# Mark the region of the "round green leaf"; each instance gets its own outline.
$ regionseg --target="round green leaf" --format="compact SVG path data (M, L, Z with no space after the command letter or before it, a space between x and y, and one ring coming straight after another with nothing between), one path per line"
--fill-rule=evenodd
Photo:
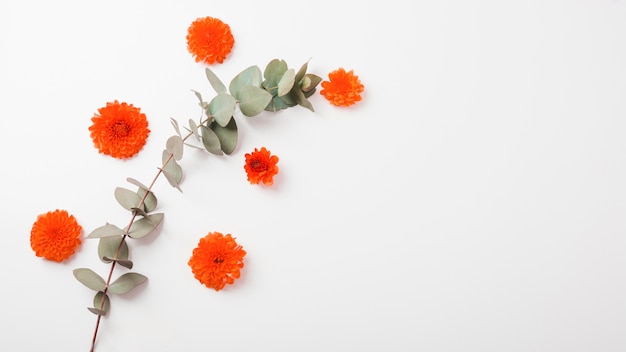
M262 74L260 69L256 66L250 66L237 75L233 79L230 83L229 88L230 94L237 99L239 99L239 91L241 87L249 85L259 87L261 83Z
M272 95L264 89L257 87L248 85L243 87L239 90L239 106L242 113L246 116L255 116L262 112L268 105L272 99Z
M219 94L213 98L209 104L208 109L210 115L214 118L216 122L222 126L226 126L232 117L235 110L236 104L236 99L232 96L228 94Z

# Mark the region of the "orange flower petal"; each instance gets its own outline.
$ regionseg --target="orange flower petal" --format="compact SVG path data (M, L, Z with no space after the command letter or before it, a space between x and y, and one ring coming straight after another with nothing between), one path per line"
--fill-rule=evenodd
M140 112L140 109L124 102L120 103L116 101L107 103L105 107L98 109L99 115L96 113L92 119L92 124L89 128L94 145L101 153L120 159L129 158L135 155L143 148L150 133L146 116Z
M41 214L37 218L31 229L30 244L36 256L45 258L52 261L61 262L70 257L81 243L80 236L82 232L82 228L77 222L73 215L69 215L67 210L57 210Z
M346 107L354 104L362 99L360 93L364 92L364 87L359 80L358 76L354 75L353 70L346 72L342 67L329 73L329 81L324 81L321 83L322 89L319 93L323 96L332 104L336 106L342 106Z
M219 232L210 232L204 237L200 239L197 247L193 250L192 255L188 262L194 276L201 283L207 287L218 291L225 287L226 284L233 284L235 280L240 277L240 269L244 266L243 259L246 253L230 234L224 235Z
M270 187L273 183L273 177L278 173L279 169L277 166L279 160L278 156L273 155L263 146L259 151L256 147L253 152L245 154L245 163L244 168L247 174L248 181L252 184L258 184L261 182Z
M188 33L186 37L188 50L195 58L195 62L204 62L208 64L212 64L216 62L222 63L226 57L231 51L234 45L234 39L229 25L216 18L210 17L196 19L188 28Z

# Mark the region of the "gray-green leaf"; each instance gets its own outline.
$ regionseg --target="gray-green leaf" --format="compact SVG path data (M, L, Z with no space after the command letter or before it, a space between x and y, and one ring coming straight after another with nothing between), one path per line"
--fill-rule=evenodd
M105 263L110 263L114 259L120 259L124 260L128 259L129 255L129 249L127 244L125 240L123 241L123 237L119 236L113 237L106 237L100 238L98 246L98 255L101 260ZM119 248L119 252L116 258L116 254ZM121 249L120 247L121 242Z
M143 198L144 196L144 205L145 211L143 212L150 212L152 211L156 208L157 204L157 199L153 192L148 192L147 196L146 193L147 191L142 188L140 188L137 192L139 196ZM135 208L131 209L134 210Z
M88 238L98 238L114 236L121 236L126 234L122 229L112 224L106 223L106 224L95 229L85 237Z
M238 131L236 123L234 117L227 126L223 127L216 124L211 124L211 128L217 136L219 140L221 149L225 154L229 155L233 152L236 147L238 139Z
M88 308L91 312L97 315L106 315L108 312L110 308L110 301L108 295L105 295L104 292L98 292L94 297L93 303L94 307L95 308Z
M80 268L72 270L76 279L84 285L89 288L96 291L102 291L106 288L106 284L103 278L90 269L86 268Z
M128 210L132 210L132 208L138 207L141 201L140 197L137 193L127 189L119 187L117 187L114 192L115 197L119 204L123 207Z
M180 131L178 124L178 123L175 119L171 118L170 117L170 121L174 128L177 134L179 135L181 134Z
M200 138L198 130L198 126L194 120L193 119L189 119L189 124L190 130L193 134L196 139L200 140Z
M225 86L221 81L215 74L213 71L206 67L205 72L208 80L211 85L216 92L218 94L222 94L227 93L226 87Z
M265 69L263 74L265 79L262 84L265 89L269 91L270 94L275 95L277 94L277 86L279 81L287 70L288 66L284 60L272 59L268 64Z
M294 69L288 69L283 75L279 81L278 84L278 89L277 94L278 96L282 96L288 94L292 88L294 84L295 80L295 76L296 74Z
M215 132L204 125L200 126L202 137L202 141L204 146L207 151L213 154L220 155L224 154L222 152L220 140Z
M239 93L239 104L241 112L246 116L250 117L255 116L262 112L270 102L272 99L272 95L264 89L249 85L240 88Z
M129 230L128 236L134 239L138 239L143 237L153 232L158 226L162 221L164 217L164 213L157 213L147 216L149 217L144 218L134 221Z
M236 99L232 96L228 94L219 94L213 98L209 104L208 108L210 115L214 118L216 122L222 126L226 126L232 117L235 110L236 104Z
M136 273L125 273L109 285L108 291L114 294L124 294L129 292L137 286L147 281L147 277L143 275Z
M251 66L246 69L237 75L230 83L229 88L230 94L239 100L239 90L243 87L249 85L259 87L261 83L262 74L260 69L256 66Z
M164 150L162 156L162 162L164 166L162 170L166 178L171 185L176 188L180 191L180 187L179 186L182 180L183 175L182 168L176 162L173 157L171 159L170 156L171 154L166 150Z
M169 153L173 154L175 160L182 160L184 146L183 145L183 141L181 137L177 135L173 136L171 136L166 142L166 149Z

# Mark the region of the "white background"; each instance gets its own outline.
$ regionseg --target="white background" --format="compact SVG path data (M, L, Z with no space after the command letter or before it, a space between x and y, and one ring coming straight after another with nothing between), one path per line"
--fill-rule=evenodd
M30 229L38 214L59 208L74 214L87 233L108 221L123 227L130 218L112 197L115 186L129 187L126 176L149 183L156 171L165 141L173 132L170 116L183 122L200 114L193 88L209 99L214 94L204 75L204 65L196 63L186 49L186 29L197 17L214 16L230 24L237 43L225 63L210 67L226 82L245 68L280 58L296 69L310 58L309 70L323 77L338 67L353 69L365 86L363 101L350 108L332 107L319 93L311 98L315 113L299 108L247 118L237 115L241 140L233 156L217 157L188 148L181 164L185 172L182 195L161 178L154 189L166 218L160 232L147 239L130 243L134 270L150 277L147 284L127 295L112 297L111 314L101 322L97 351L607 351L626 351L626 137L626 2L618 0L432 1L341 2L337 1L113 1L3 1L0 5L0 133L2 200L0 335L3 350L88 351L96 319L87 309L94 294L75 280L71 270L86 266L105 276L109 268L97 259L95 240L86 240L70 261L60 264L37 258L29 245ZM147 115L152 133L140 155L124 162L97 153L88 134L89 121L98 108L115 99L132 103ZM199 239L211 230L233 234L248 253L240 281L217 293L196 281L186 263ZM264 145L281 159L273 187L249 185L243 169L244 154Z

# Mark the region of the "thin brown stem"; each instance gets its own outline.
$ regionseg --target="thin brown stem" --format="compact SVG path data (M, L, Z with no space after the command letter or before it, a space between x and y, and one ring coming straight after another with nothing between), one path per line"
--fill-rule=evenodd
M90 352L94 352L98 333L104 307L106 295L110 284L117 261L113 260L109 271L99 308L101 314L98 314L91 344ZM147 197L161 174L167 165L174 157L173 153L170 153L167 159L163 163L163 165L159 168L157 173L148 186L146 191L140 200L139 204L137 206L138 208L142 207ZM131 219L119 244L115 254L114 259L118 258L129 231L137 216L137 212L133 212ZM183 142L193 135L193 132L189 132L186 136L182 138ZM208 119L200 123L206 123Z

